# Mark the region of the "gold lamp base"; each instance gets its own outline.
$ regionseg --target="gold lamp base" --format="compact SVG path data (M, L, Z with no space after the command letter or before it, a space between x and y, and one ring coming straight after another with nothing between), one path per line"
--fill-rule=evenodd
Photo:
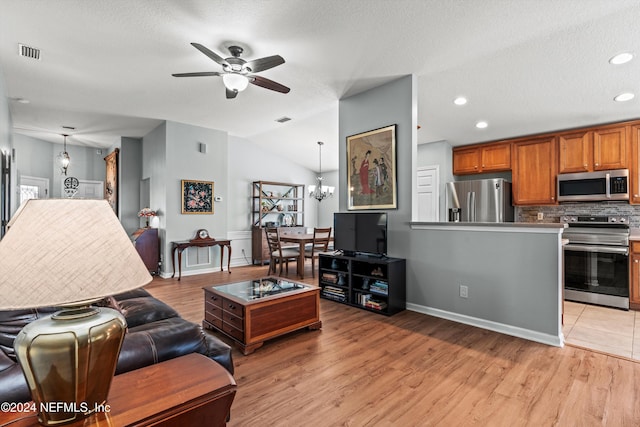
M38 412L38 419L42 425L53 426L71 422L84 418L95 412L103 412L117 362L126 327L125 318L116 310L100 307L75 307L62 310L52 315L35 321L25 326L15 339L15 349L17 358L23 370Z

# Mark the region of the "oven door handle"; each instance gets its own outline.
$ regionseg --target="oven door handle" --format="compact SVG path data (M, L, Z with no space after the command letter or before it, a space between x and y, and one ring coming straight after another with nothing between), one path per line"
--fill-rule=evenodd
M629 254L629 249L626 247L612 247L608 246L588 245L576 245L568 244L563 246L564 250L580 252L603 253L609 253L627 255Z

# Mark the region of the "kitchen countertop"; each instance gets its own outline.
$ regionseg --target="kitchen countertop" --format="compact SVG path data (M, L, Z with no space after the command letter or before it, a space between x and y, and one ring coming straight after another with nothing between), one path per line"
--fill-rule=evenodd
M489 223L485 222L423 222L417 221L409 223L411 226L446 227L458 227L462 228L467 227L486 227L509 228L547 229L553 229L555 230L567 228L567 224L555 223L540 223L518 222ZM637 229L638 233L638 239L640 239L640 229Z
M632 241L640 241L640 229L638 228L631 228L630 230L630 234L629 239Z

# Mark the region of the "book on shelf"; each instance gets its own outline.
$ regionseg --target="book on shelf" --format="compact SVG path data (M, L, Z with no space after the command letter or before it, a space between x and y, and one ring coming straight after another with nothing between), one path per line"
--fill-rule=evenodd
M371 294L357 293L356 294L356 302L360 305L365 305L367 301L369 301L372 296Z
M381 282L383 281L376 280L375 282L370 284L369 287L370 290L379 294L387 295L388 293L388 284L385 282Z
M346 302L346 294L344 290L340 288L336 288L331 286L325 286L322 290L321 295L326 298L335 300L343 302Z
M377 310L382 310L386 309L387 306L386 302L382 301L378 301L370 298L364 305L365 307Z
M334 283L335 285L338 281L338 275L334 273L323 272L322 275L322 280L329 283Z

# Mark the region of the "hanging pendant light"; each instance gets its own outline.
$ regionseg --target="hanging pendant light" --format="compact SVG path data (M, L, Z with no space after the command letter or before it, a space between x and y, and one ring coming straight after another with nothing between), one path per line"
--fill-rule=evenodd
M309 196L314 198L320 202L325 198L332 197L335 190L335 188L331 186L326 186L322 185L322 156L321 152L323 143L322 141L318 141L319 151L319 175L317 176L316 185L308 185L309 192Z
M63 152L58 155L61 165L61 170L62 174L67 175L67 170L69 166L70 162L70 158L68 153L67 150L66 143L67 137L70 135L66 134L62 134L63 138L64 136L64 141Z

